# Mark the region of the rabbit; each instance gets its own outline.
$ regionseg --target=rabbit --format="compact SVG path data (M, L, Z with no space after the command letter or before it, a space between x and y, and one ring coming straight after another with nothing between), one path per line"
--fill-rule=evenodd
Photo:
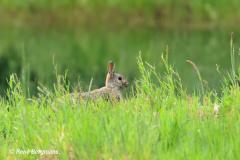
M71 93L71 97L75 99L76 98L78 98L80 100L88 100L86 99L95 100L101 98L108 100L115 100L119 101L123 98L122 95L122 90L127 87L128 87L128 83L129 84L127 80L124 76L118 73L115 73L115 66L113 62L111 60L108 64L108 72L106 76L105 85L104 87L90 91L91 92L82 92L75 94L77 93Z

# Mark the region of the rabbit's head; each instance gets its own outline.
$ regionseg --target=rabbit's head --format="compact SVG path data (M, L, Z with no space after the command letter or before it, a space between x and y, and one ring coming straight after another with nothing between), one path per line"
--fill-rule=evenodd
M120 73L115 73L114 67L115 68L114 64L111 60L108 65L108 72L106 78L105 86L109 88L122 89L123 89L123 88L128 86L128 82L123 75L119 74Z

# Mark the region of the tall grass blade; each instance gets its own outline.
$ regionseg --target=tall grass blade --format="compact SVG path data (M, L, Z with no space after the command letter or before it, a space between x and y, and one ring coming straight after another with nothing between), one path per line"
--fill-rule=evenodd
M199 70L196 64L190 60L186 60L186 62L190 64L191 66L192 64L193 69L196 71L198 78L200 82L201 87L202 97L205 95L204 87L203 82L203 80Z

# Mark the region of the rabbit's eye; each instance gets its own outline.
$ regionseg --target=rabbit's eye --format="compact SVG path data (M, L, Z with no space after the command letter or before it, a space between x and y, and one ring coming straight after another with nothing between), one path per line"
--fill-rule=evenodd
M122 78L123 77L118 77L118 81L119 79L121 82Z

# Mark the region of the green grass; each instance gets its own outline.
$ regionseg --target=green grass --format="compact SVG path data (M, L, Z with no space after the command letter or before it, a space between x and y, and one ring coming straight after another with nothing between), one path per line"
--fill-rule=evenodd
M1 99L0 104L0 159L29 159L44 158L43 156L37 155L20 155L8 153L9 151L33 149L53 149L58 150L59 155L50 157L52 159L57 157L61 159L176 159L239 159L240 141L239 135L240 133L240 89L238 85L228 86L227 84L223 87L221 96L217 96L215 92L210 90L205 90L204 95L196 93L192 95L187 95L176 72L173 67L168 64L167 58L163 55L161 63L165 71L160 74L156 68L138 57L138 63L140 75L135 84L135 92L129 93L126 99L118 103L112 103L100 100L96 102L89 102L87 107L84 102L77 103L73 103L67 99L63 102L59 103L55 98L67 93L65 83L61 84L54 84L56 90L41 89L38 98L33 98L29 101L23 94L21 82L12 74L9 83L8 99ZM214 115L213 110L214 104L220 105L220 109L218 115Z
M172 1L164 0L133 0L129 1L115 0L108 0L104 1L94 0L63 0L53 1L41 0L35 1L27 0L23 1L13 0L10 1L6 0L0 0L0 5L2 9L1 16L3 19L1 25L11 24L23 26L59 26L69 26L79 28L79 24L86 27L99 25L100 22L104 27L119 26L125 27L132 26L169 26L177 28L181 26L186 27L208 28L212 26L219 28L221 26L233 27L237 28L240 14L238 7L240 4L239 0L218 0L220 1L210 0L189 1L177 0Z
M107 62L112 59L116 64L116 70L126 76L131 83L138 78L139 74L137 67L136 58L141 50L143 59L156 66L157 72L163 72L159 57L164 51L167 44L169 48L169 63L172 64L181 77L183 85L191 92L198 87L200 83L196 83L198 79L191 66L185 61L188 59L194 62L198 67L202 76L203 80L208 82L208 86L212 89L220 90L221 84L221 78L215 68L217 63L222 75L231 68L229 53L229 48L230 30L187 31L177 30L154 30L142 29L115 31L109 32L108 30L102 31L88 31L50 30L44 31L36 29L31 30L13 29L4 29L0 31L0 43L0 89L7 85L6 80L10 73L19 73L19 67L25 66L26 70L30 70L31 84L30 94L32 95L36 85L43 84L50 88L55 80L55 73L54 66L57 65L58 73L62 74L68 69L68 77L73 87L80 79L80 84L82 88L86 89L92 77L93 79L93 88L100 87L104 84ZM235 40L236 56L236 65L239 65L240 57L238 54L239 42L237 31ZM18 60L25 56L25 60Z

